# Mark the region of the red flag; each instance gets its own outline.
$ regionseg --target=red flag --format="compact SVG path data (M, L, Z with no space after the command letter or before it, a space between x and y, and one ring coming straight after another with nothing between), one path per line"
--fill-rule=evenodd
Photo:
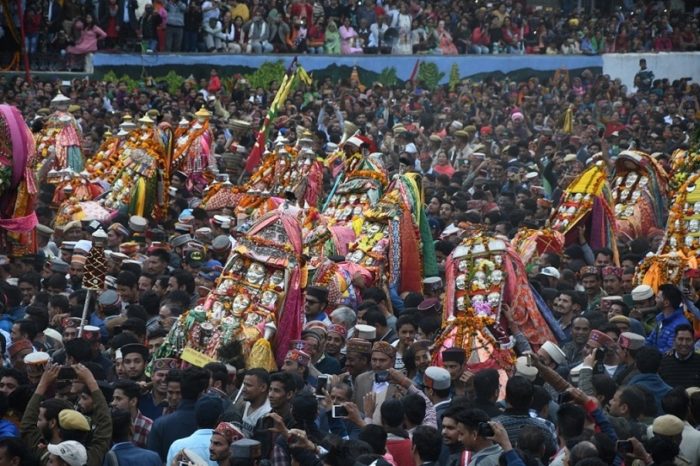
M245 171L250 174L255 169L262 159L262 155L264 151L266 141L266 137L265 132L261 129L257 134L256 141L247 158L245 167Z

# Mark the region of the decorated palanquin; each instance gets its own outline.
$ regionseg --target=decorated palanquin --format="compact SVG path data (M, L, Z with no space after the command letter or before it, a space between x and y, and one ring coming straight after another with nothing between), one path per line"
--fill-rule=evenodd
M637 283L647 284L656 290L661 285L665 283L681 284L684 272L688 269L698 268L697 259L700 254L700 172L690 176L679 188L669 211L665 234L657 254L646 257L638 267L635 279Z
M170 173L180 170L187 175L186 186L191 190L201 192L208 183L213 180L218 171L214 157L213 136L210 126L211 113L204 107L195 113L196 120L190 124L188 131L178 127L175 131L177 138L174 145L172 159L170 166Z
M508 326L502 311L504 306L508 306L512 311L513 318L533 347L537 348L547 341L556 341L548 323L538 306L527 280L524 266L518 254L503 238L478 234L464 239L447 258L445 266L445 279L446 287L443 306L443 329L434 346L440 350L433 353L436 362L440 361L441 350L454 347L464 348L467 353L467 365L474 369L489 367L507 370L514 364L513 339L505 330Z
M381 163L376 160L362 158L358 155L350 158L345 164L347 171L337 176L336 183L323 208L323 213L328 217L331 224L349 224L358 219L378 203L389 183L388 179ZM359 234L356 227L355 231Z
M590 165L572 181L563 194L557 209L552 213L547 226L553 230L563 234L565 238L565 246L578 243L578 227L585 227L587 240L592 249L605 247L610 248L614 254L614 262L619 264L619 257L617 252L615 215L613 209L606 172L602 160Z
M184 349L188 347L215 359L219 348L233 340L242 341L247 367L263 367L273 371L282 362L290 341L300 337L303 318L302 305L302 288L305 272L301 257L302 248L300 224L295 215L291 215L283 208L264 215L255 223L247 234L239 238L237 244L233 249L215 286L202 304L182 315L173 327L159 351L159 357L179 357ZM276 353L272 353L270 341L272 339Z
M58 171L51 169L47 174L46 181L51 184L56 184L52 201L53 206L59 206L66 201L77 202L89 201L94 199L101 195L104 191L103 186L93 179L87 170L77 173L69 169Z
M119 159L111 168L111 172L107 177L107 181L112 187L110 193L99 202L110 211L125 208L129 214L156 218L160 218L165 204L164 191L164 178L163 173L168 162L169 157L163 131L156 127L150 117L146 116L139 120L143 126L130 132L127 139L122 148Z
M646 237L650 229L663 228L666 224L666 220L668 209L667 176L664 169L652 157L645 153L636 151L623 151L615 161L615 166L612 176L612 197L618 232L627 236L630 240L642 237Z
M535 229L521 228L514 237L511 243L520 256L523 263L528 265L536 261L542 254L549 253L560 254L564 247L564 237L562 233L548 228Z
M696 147L691 150L678 149L671 154L670 168L668 172L670 176L669 183L670 187L669 192L675 192L694 174L700 172L700 152Z
M359 226L357 240L348 247L347 261L362 266L371 272L375 281L380 282L386 280L386 284L394 287L400 292L410 291L422 292L422 278L437 275L437 266L434 248L423 206L419 175L412 173L398 176L377 204L357 214L363 216L353 221L353 228Z
M36 252L37 246L33 232L38 222L35 212L35 206L37 198L37 184L31 169L35 155L35 144L31 132L27 126L20 111L15 107L7 105L0 105L0 250L12 257L18 257Z
M37 155L33 165L36 170L44 174L50 169L59 170L70 169L76 173L83 171L85 162L82 150L82 130L74 116L67 111L70 99L59 93L51 102L55 110L47 119L40 133L36 135L36 145ZM50 161L50 166L44 167L46 161Z
M110 132L106 132L103 137L103 140L94 156L89 159L86 163L86 171L95 177L101 179L105 178L107 173L111 172L111 167L115 165L119 159L121 147L125 141L124 136L114 135Z

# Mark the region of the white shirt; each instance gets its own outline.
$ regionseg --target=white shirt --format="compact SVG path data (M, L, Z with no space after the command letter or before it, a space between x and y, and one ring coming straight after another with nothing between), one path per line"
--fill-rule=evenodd
M271 411L271 406L268 399L266 399L265 403L255 410L250 411L250 402L246 402L244 412L242 418L242 429L247 438L251 438L258 420Z

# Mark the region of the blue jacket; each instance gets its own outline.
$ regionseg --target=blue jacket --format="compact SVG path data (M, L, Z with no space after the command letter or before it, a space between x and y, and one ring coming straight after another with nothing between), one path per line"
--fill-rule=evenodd
M664 317L664 313L660 313L656 316L654 329L648 336L646 340L647 345L656 347L661 353L665 353L669 351L673 348L673 344L675 337L675 328L682 324L690 325L686 318L681 307L668 317Z
M662 413L661 404L661 399L673 388L666 384L657 373L647 374L649 373L641 373L634 376L629 380L628 385L636 385L641 387L650 392L654 396L657 407L657 413Z
M116 454L118 460L119 466L162 466L162 463L157 453L136 446L129 442L123 442L114 445L111 450ZM102 466L109 466L109 464L105 458Z
M172 443L176 440L190 436L197 428L195 416L195 401L191 400L182 400L176 411L168 415L161 417L154 421L148 438L147 449L157 452L163 463L166 461L168 450Z

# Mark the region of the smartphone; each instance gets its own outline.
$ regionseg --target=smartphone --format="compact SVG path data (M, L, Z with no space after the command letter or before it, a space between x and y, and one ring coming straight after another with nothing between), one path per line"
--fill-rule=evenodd
M616 450L618 454L622 455L631 454L633 450L633 446L631 441L629 440L618 440L616 443Z
M73 380L77 378L76 372L71 366L60 367L57 379L60 380Z
M375 382L377 383L381 383L388 382L389 380L389 372L387 371L380 371L375 373Z
M567 392L562 392L558 394L558 399L557 401L559 405L567 403L568 403L574 400L571 394Z
M477 431L478 435L485 438L494 437L495 433L491 425L487 422L481 422L478 424Z
M596 349L595 358L596 362L602 362L604 359L606 355L606 351L607 352L605 348L598 348Z
M349 414L347 410L344 406L340 405L333 405L332 408L332 417L335 418L344 418L348 417L348 413Z
M266 416L262 419L261 423L261 427L264 431L272 429L274 426L274 420L271 416Z
M317 380L317 384L316 388L315 393L318 396L325 396L324 391L327 387L328 381L328 376L326 375L320 375Z

